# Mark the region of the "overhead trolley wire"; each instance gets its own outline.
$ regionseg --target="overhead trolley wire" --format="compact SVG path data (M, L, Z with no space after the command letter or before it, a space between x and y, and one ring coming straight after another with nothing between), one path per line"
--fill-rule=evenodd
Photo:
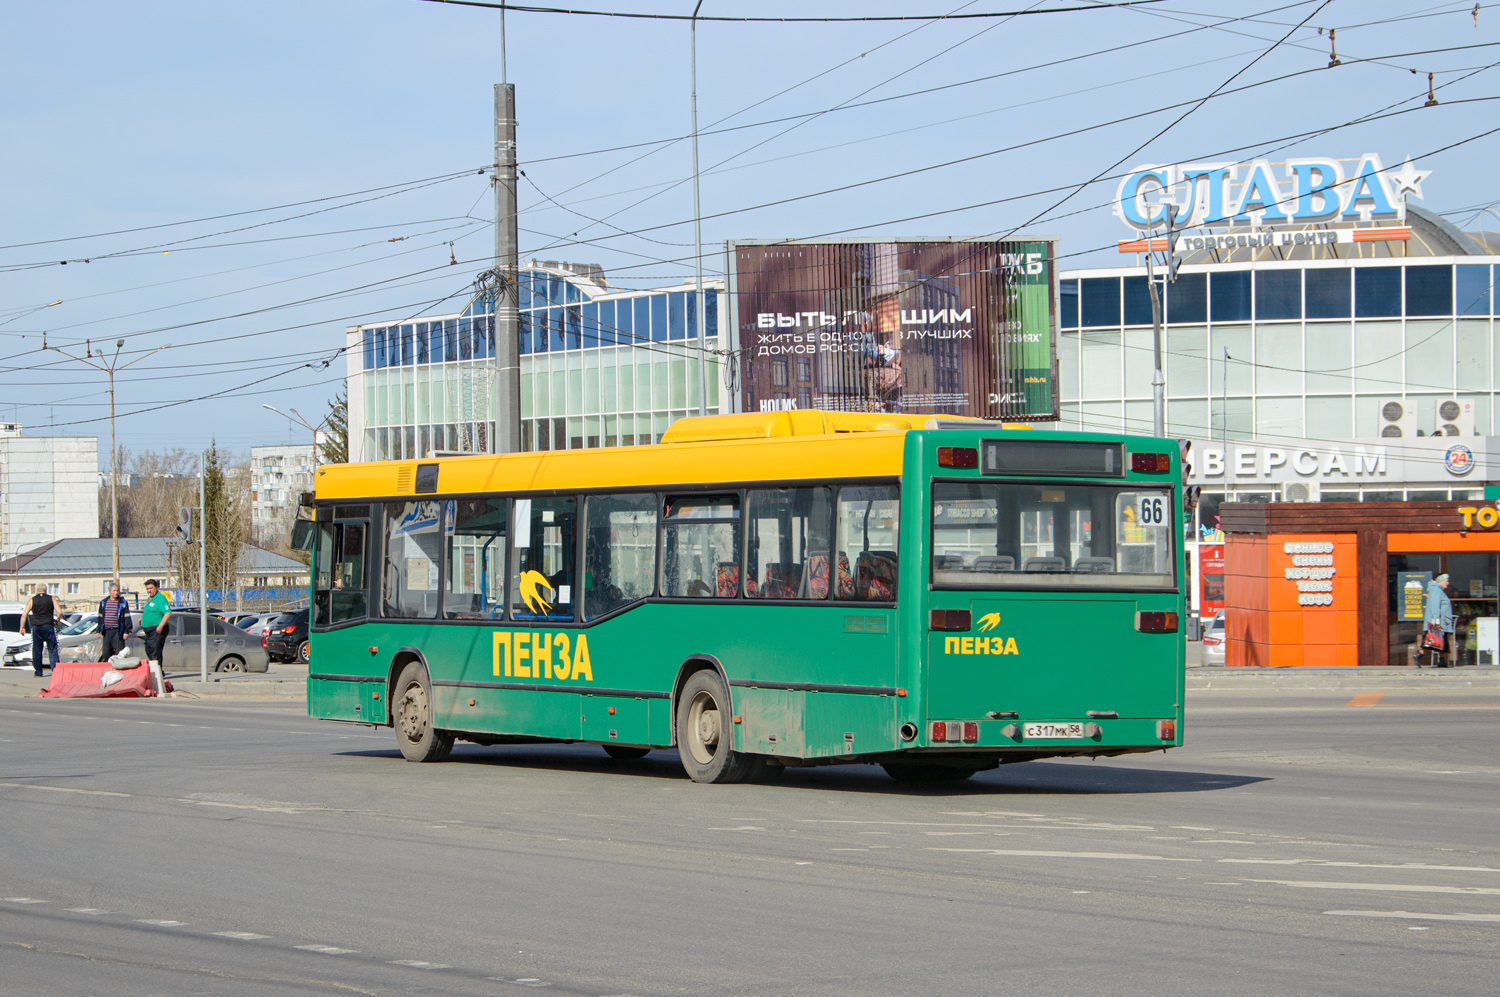
M1007 18L1024 14L1054 14L1088 12L1158 4L1164 0L1119 0L1115 2L1099 2L1076 6L1004 11L974 12L965 14L925 15L790 16L780 17L757 15L712 15L670 14L549 7L478 0L421 0L426 2L527 13L537 13L663 21L694 21L703 22L788 24L821 23L933 22L946 20Z

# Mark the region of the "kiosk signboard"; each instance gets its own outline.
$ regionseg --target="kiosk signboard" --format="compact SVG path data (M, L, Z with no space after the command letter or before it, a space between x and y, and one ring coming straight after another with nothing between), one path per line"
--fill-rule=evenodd
M741 362L743 411L803 409L948 414L1020 421L1055 420L1059 409L1056 358L1056 240L1024 237L1003 241L731 242L733 320Z

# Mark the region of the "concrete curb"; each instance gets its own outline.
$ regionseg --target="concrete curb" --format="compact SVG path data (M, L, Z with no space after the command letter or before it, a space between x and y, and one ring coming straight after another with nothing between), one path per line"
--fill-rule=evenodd
M1299 668L1278 669L1262 668L1196 668L1187 670L1186 685L1188 691L1254 691L1259 692L1337 690L1452 690L1471 689L1500 691L1500 667L1468 667L1449 669L1422 669L1394 667L1374 668Z

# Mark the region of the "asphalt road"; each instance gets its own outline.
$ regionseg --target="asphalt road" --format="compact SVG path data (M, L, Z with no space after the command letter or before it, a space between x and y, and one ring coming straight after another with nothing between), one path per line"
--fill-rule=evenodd
M1185 749L1124 759L1010 765L948 790L907 790L867 766L789 772L773 783L717 787L688 783L671 752L619 764L592 747L458 748L450 763L420 766L401 761L389 732L312 722L290 708L147 701L4 701L0 710L0 986L4 994L520 994L522 986L575 994L1102 994L1495 994L1500 971L1500 693L1467 691L1392 693L1352 706L1350 693L1193 695Z

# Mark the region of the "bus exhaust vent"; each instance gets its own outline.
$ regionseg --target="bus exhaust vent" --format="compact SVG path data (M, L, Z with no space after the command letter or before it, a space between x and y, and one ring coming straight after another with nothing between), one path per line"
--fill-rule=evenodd
M408 465L397 466L395 493L400 494L408 494L412 492L414 477L414 466Z

